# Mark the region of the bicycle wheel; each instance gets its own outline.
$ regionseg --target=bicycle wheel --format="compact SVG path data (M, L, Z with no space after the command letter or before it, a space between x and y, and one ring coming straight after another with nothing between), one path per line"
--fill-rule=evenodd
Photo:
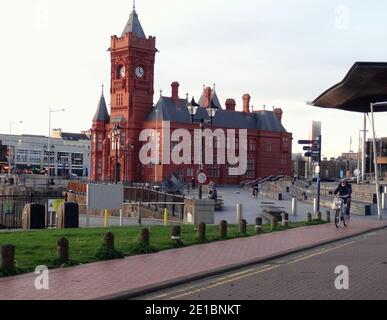
M345 214L343 219L343 223L346 228L349 224L350 218L350 216L346 214Z
M341 218L341 210L339 209L337 209L335 213L335 224L337 228L340 228L342 219Z

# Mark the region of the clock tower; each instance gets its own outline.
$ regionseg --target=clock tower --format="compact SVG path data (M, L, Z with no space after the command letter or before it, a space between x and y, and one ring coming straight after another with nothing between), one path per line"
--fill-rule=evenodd
M110 121L107 125L107 140L112 141L110 148L110 153L107 166L109 179L113 181L117 174L121 181L139 181L141 177L139 176L140 172L138 165L139 161L138 156L141 146L139 143L139 135L142 128L143 124L151 112L153 106L154 84L154 69L156 49L156 41L155 37L146 37L135 8L133 8L128 21L120 37L116 36L111 36L111 45L109 50L111 55L111 105ZM118 124L120 128L120 135L118 143L114 138L113 130Z

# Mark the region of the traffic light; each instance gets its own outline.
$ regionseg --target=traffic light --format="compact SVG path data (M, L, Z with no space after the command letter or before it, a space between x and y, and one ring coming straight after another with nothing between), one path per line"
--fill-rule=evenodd
M320 136L315 140L302 140L298 141L298 144L303 145L308 145L303 147L303 150L308 152L305 153L305 157L311 158L313 163L319 164L321 161L321 136Z

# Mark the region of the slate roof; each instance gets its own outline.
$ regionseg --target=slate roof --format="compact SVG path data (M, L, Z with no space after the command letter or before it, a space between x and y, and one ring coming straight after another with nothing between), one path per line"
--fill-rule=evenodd
M110 118L109 114L107 110L107 106L103 92L102 93L97 109L96 113L93 119L93 121L100 121L109 122Z
M79 141L90 140L90 138L85 134L71 133L67 133L63 132L61 133L61 137L63 140L74 141Z
M126 33L133 33L139 38L146 39L146 36L144 31L139 20L138 15L135 10L133 10L130 15L129 19L121 36L121 37L125 36Z
M214 126L225 128L246 129L251 129L267 131L282 132L287 132L279 120L272 111L261 111L248 114L236 111L228 111L220 108L212 122ZM157 118L156 114L158 114L158 121L167 121L187 124L191 123L191 117L188 110L188 101L184 99L180 99L176 104L170 97L161 97L146 121L155 121ZM200 107L196 116L196 121L203 118L206 120L210 120L207 112L204 107Z

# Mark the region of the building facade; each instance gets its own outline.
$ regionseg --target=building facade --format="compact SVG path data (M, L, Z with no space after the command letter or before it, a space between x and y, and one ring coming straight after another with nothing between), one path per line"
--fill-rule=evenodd
M10 152L11 162L11 171L14 173L32 170L50 170L50 176L55 176L66 177L71 174L75 174L81 177L87 177L89 173L90 151L90 139L87 134L83 133L80 134L66 133L54 129L52 137L29 135L8 135L0 134L0 143L7 154L1 158L6 161L2 162L2 172L8 172L8 155Z
M139 154L144 143L139 141L141 131L145 129L153 129L157 131L158 148L157 152L163 155L163 127L170 126L170 130L185 128L191 133L199 127L197 120L204 119L207 128L213 131L217 129L247 129L247 170L242 176L229 176L229 164L217 164L216 153L214 164L204 166L204 170L209 178L218 184L234 184L271 175L292 175L292 134L287 132L282 124L283 111L279 109L253 111L250 102L250 95L246 94L242 97L243 112L236 111L236 101L228 98L223 106L219 100L215 88L205 87L198 102L199 106L194 124L188 109L189 101L188 97L181 98L179 94L179 82L172 82L170 96L161 95L155 106L153 105L154 97L154 67L157 50L155 37L146 37L135 10L133 10L121 36L112 36L110 48L111 62L110 108L109 114L105 97L102 93L92 124L91 137L91 150L90 179L96 181L112 181L116 180L128 182L160 182L175 173L189 181L198 174L199 165L191 164L180 165L160 163L140 163ZM217 112L211 124L207 109L212 107L216 108ZM120 129L119 134L114 134L114 129L118 125ZM238 145L238 135L235 140Z

